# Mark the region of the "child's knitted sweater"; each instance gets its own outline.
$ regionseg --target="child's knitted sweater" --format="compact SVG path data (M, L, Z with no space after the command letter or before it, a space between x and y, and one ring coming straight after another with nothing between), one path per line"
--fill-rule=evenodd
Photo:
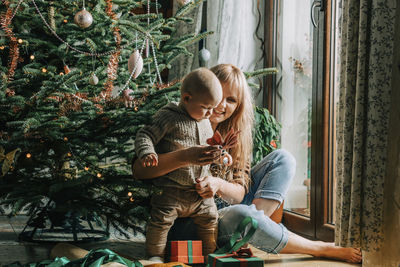
M209 119L197 121L190 117L186 111L173 102L166 105L155 114L150 125L145 126L138 131L135 141L135 147L136 153L139 159L143 158L147 154L153 153L157 154L171 152L183 148L199 145L206 145L206 139L212 137L213 131ZM209 166L201 166L197 165L180 168L165 175L161 178L169 178L157 180L157 185L166 186L188 187L192 188L195 183L195 179L206 175L210 175L209 170ZM172 179L173 183L170 182Z

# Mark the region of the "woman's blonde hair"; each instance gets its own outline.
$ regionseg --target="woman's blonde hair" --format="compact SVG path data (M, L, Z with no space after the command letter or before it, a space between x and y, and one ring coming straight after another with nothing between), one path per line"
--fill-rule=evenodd
M238 144L229 151L233 159L233 167L248 172L251 164L253 146L252 137L252 133L254 121L253 102L253 98L247 83L245 76L241 70L232 64L220 64L211 68L220 81L223 86L228 86L234 88L236 88L239 93L238 98L238 105L230 118L218 124L216 129L220 132L222 136L225 136L230 129L240 130L238 141ZM249 185L249 175L240 175L245 179L244 184L245 186Z

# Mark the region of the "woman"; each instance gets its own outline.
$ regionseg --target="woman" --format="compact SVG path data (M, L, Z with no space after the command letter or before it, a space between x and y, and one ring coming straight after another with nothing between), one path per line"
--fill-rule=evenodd
M253 105L251 94L244 75L238 68L230 64L220 64L211 69L219 79L223 88L223 99L214 111L210 119L213 129L219 131L223 137L232 128L240 131L238 144L229 150L234 163L229 172L215 165L213 176L199 177L196 190L202 198L216 197L218 206L226 206L219 210L219 231L218 242L222 244L228 240L239 222L246 216L250 216L257 220L259 226L250 243L254 246L270 253L300 253L352 262L361 262L361 251L357 249L338 247L331 243L309 240L290 232L281 224L277 224L270 219L271 214L280 206L291 182L295 169L295 160L286 150L277 150L271 153L250 170L252 149ZM181 167L193 164L205 165L215 162L220 158L220 152L214 146L197 146L159 155L159 165L152 168L143 168L137 160L133 166L135 179L148 179L160 176Z

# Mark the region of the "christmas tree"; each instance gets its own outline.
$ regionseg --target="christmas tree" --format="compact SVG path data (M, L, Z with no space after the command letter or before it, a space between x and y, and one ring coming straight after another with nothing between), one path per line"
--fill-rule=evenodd
M133 179L129 165L134 154L133 139L138 129L149 120L156 110L179 96L179 82L163 83L163 75L179 55L191 56L185 46L198 42L210 33L194 34L172 38L175 24L179 21L192 22L185 15L202 1L191 2L179 8L174 16L164 19L160 3L152 1L74 1L70 0L58 1L3 1L1 13L1 84L0 97L1 113L0 152L3 156L0 193L1 203L11 209L11 215L24 210L33 216L27 225L42 229L50 222L51 226L78 227L82 218L91 219L97 214L103 216L115 228L143 232L143 222L148 218L149 196L153 190L150 185Z
M201 1L195 0L181 6L172 17L164 18L163 7L170 5L169 1L125 0L80 1L72 0L53 1L35 0L2 0L1 12L0 67L0 162L2 169L0 175L0 213L5 206L11 216L25 210L31 217L26 225L34 228L30 235L38 229L59 227L74 234L75 242L83 221L100 223L104 218L106 223L121 231L144 232L144 222L148 219L149 196L158 191L148 183L133 179L130 166L134 152L133 141L138 129L148 122L156 111L168 102L179 98L179 81L168 81L168 71L179 56L192 56L187 47L207 36L210 32L173 37L177 22L191 23L192 19L186 16L193 9L198 7ZM255 76L268 74L276 71L268 69L255 72Z

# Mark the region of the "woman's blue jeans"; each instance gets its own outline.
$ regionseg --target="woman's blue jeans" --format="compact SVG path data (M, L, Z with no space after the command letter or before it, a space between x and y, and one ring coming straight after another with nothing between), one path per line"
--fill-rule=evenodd
M278 253L285 247L288 241L288 230L282 224L278 224L273 221L261 211L257 210L252 202L257 198L263 198L276 200L281 203L284 199L295 173L296 164L293 156L288 152L282 149L279 149L272 152L256 165L252 168L251 173L252 183L241 204L232 205L219 210L218 240L218 244L222 245L227 242L235 230L237 226L245 217L250 216L258 221L258 228L249 243L262 250L271 253ZM194 225L191 221L178 219L169 234L169 240L188 240L196 238L195 229Z

